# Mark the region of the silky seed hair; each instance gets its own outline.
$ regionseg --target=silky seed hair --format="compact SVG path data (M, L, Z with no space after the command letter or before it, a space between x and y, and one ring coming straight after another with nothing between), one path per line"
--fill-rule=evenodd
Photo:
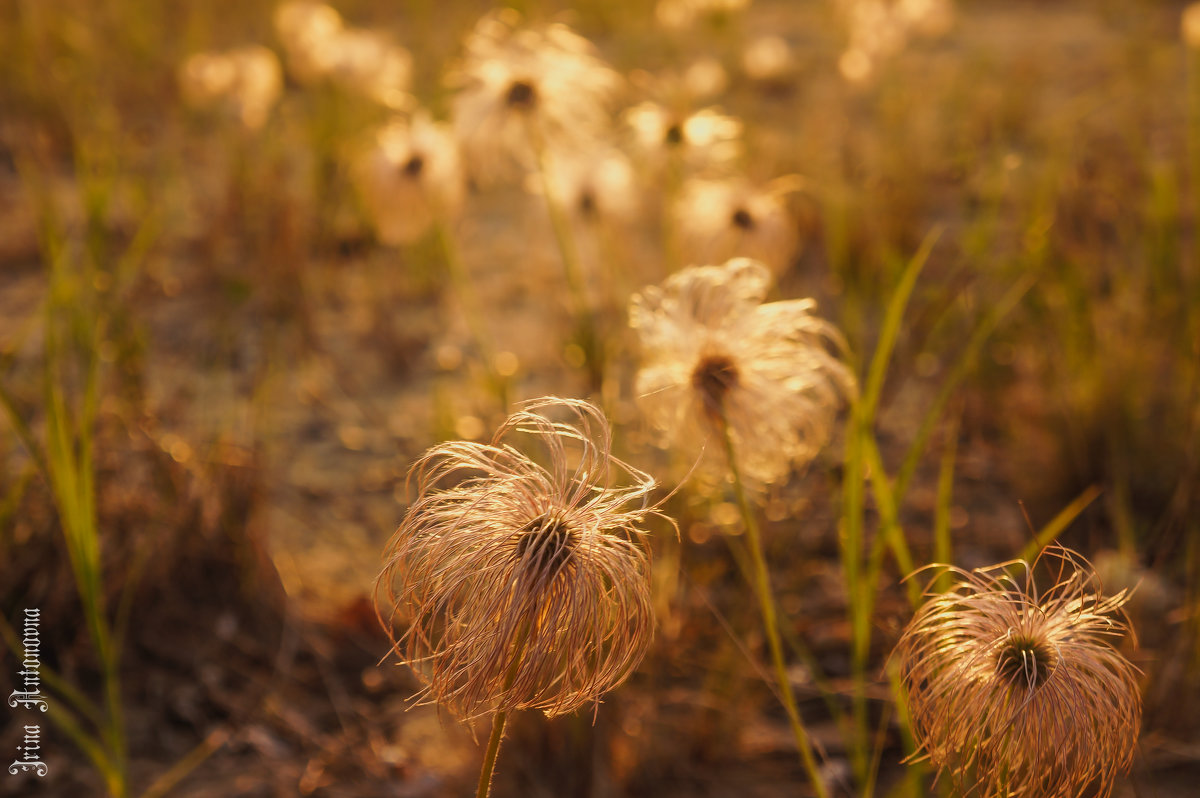
M365 211L382 243L394 246L410 244L420 239L439 218L444 223L457 216L463 202L465 185L457 144L446 125L434 121L428 112L422 109L408 117L398 117L375 131L366 145L354 155L351 174Z
M590 42L563 24L526 25L515 10L506 9L486 14L465 38L463 57L445 79L454 93L452 104L453 126L473 177L486 183L512 177L515 172L537 168L536 147L542 146L566 155L588 152L606 136L611 125L609 108L622 84L619 75L602 61Z
M426 686L417 701L440 704L467 721L499 711L534 708L554 716L596 703L638 665L651 641L653 628L645 521L658 512L650 502L655 480L611 455L611 430L602 412L586 402L545 397L525 404L500 426L491 443L449 442L433 447L413 465L408 479L416 484L417 497L385 551L385 566L377 584L377 598L388 597L380 618L391 635L396 622L404 631L392 638L394 650ZM513 444L518 437L539 446L544 460L537 462Z
M717 262L736 256L750 257L763 263L776 275L784 274L794 261L800 247L797 225L788 210L786 195L800 185L799 177L791 176L758 186L742 177L721 179L695 178L685 181L672 210L683 256L688 262Z
M1033 564L1020 560L971 571L937 565L956 579L949 591L931 594L904 632L895 650L905 690L919 756L952 778L963 795L1068 798L1110 795L1117 774L1130 768L1140 727L1141 702L1136 669L1115 647L1115 641L1132 632L1122 606L1129 597L1125 590L1105 598L1090 563L1072 550L1056 546L1045 550ZM1050 569L1055 578L1048 591L1039 594L1033 574L1039 564Z
M636 378L637 401L652 426L660 432L662 443L695 454L727 423L744 477L753 488L783 479L791 467L805 465L831 437L839 407L855 391L853 375L838 356L845 344L835 327L814 314L815 303L809 299L762 303L772 280L764 264L745 258L736 258L718 266L689 267L632 297L629 319L641 342L642 366ZM706 452L717 452L701 461L701 471L725 472L718 445L704 447Z

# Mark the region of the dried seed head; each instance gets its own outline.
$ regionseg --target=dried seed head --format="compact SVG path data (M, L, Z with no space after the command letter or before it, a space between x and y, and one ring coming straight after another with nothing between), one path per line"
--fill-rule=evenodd
M843 345L837 329L813 314L813 300L796 300L762 304L771 276L762 263L739 257L719 266L690 267L671 276L662 286L648 287L630 301L630 322L641 339L643 363L635 381L639 404L666 443L698 450L723 421L729 428L744 476L750 484L759 486L783 478L793 464L806 464L829 439L842 400L854 391L854 378L835 353ZM726 472L719 445L705 450L718 453L702 462L701 473Z
M589 42L564 25L523 26L520 14L510 9L490 13L481 18L465 40L463 57L446 79L455 93L452 102L453 125L473 177L485 182L514 178L515 173L536 168L537 159L532 134L556 153L573 154L590 152L611 128L610 105L621 82L617 73L602 62Z
M417 497L388 547L376 592L385 591L391 607L385 627L391 633L393 619L407 620L407 629L393 641L395 650L425 684L422 700L437 702L466 720L499 711L534 707L554 716L596 702L630 673L645 653L652 635L648 553L642 541L646 517L657 513L648 498L656 483L648 476L611 456L609 425L599 410L584 402L548 398L527 403L501 426L490 444L447 442L430 449L413 467L409 477L417 482ZM509 442L519 435L542 445L548 465L539 465ZM622 472L631 485L610 486L612 472Z
M1110 597L1102 596L1090 564L1071 550L1059 547L1046 550L1032 565L1021 560L969 572L949 568L958 581L948 592L934 595L918 611L900 639L895 652L907 692L913 733L922 755L941 771L948 772L965 795L1057 798L1108 797L1117 773L1130 768L1140 724L1141 704L1136 668L1113 647L1112 640L1130 631L1122 606L1128 597L1124 590ZM1054 585L1040 594L1032 575L1039 562L1055 570ZM1008 571L1019 568L1026 572L1023 581Z

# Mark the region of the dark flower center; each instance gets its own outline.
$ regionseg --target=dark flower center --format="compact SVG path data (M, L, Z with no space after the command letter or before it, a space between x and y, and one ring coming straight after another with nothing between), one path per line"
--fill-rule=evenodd
M524 80L516 80L510 86L505 101L508 107L522 111L527 111L533 108L537 99L537 93L533 84Z
M997 674L1003 679L1014 686L1027 689L1034 689L1042 685L1049 677L1054 668L1055 658L1053 651L1043 642L1022 636L1014 636L1004 643L999 652L997 662Z
M746 231L752 231L755 227L755 221L749 212L743 208L738 208L731 216L731 221L734 226Z
M531 569L549 576L554 576L569 562L578 543L578 534L562 519L554 515L547 514L534 519L522 527L518 536L516 550L517 559Z
M402 171L406 176L414 179L420 177L425 165L424 158L419 155L412 155L409 159L402 167Z
M717 354L704 357L697 365L692 374L692 385L701 398L707 411L714 415L721 415L723 411L725 397L738 383L739 377L737 368L733 360L727 355Z
M597 214L597 204L595 196L591 189L586 189L580 195L578 204L580 213L586 217L591 217Z
M664 137L665 142L669 145L676 146L682 144L684 139L682 127L678 122L669 126L665 132Z

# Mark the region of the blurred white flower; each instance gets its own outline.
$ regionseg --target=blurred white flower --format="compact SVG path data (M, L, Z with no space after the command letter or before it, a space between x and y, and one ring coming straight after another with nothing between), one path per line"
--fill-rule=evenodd
M766 264L775 275L785 272L797 250L798 238L796 226L787 209L784 195L790 188L788 181L777 181L765 187L756 187L743 178L721 179L694 178L685 182L672 210L680 238L684 263L704 263L721 262L735 256L751 257Z
M1187 47L1194 49L1200 48L1200 3L1192 3L1186 7L1182 13L1181 22L1182 39Z
M643 365L636 378L637 400L652 425L663 434L663 442L694 453L727 425L744 477L753 489L783 478L793 464L805 465L829 439L841 401L855 391L853 375L834 353L845 346L837 329L814 314L815 302L809 299L762 303L771 281L767 268L755 261L739 257L720 266L691 266L632 297L629 322L639 335ZM706 447L700 473L725 471L718 445Z
M628 221L640 210L639 192L633 167L626 155L615 148L608 147L595 152L553 157L550 161L549 181L557 199L576 218L585 222L604 220ZM533 194L542 191L540 182L531 178L528 182L528 188Z
M420 238L438 218L447 219L457 214L463 200L463 179L458 152L453 138L446 126L433 122L426 112L419 112L409 121L398 119L377 131L369 147L358 155L353 170L354 180L381 242L391 245L410 243Z
M453 101L453 124L472 174L484 180L510 175L514 166L529 168L536 166L536 148L545 146L561 153L583 152L602 139L610 124L609 107L620 85L620 77L600 60L590 42L559 23L540 27L521 27L517 13L507 9L484 16L466 38L464 58L446 80L456 92Z
M263 126L282 91L282 73L278 60L272 51L262 46L251 45L223 52L205 52L195 54L186 59L179 71L179 80L184 100L189 106L201 110L219 110L235 118L248 130L257 130Z
M773 86L784 86L795 77L796 66L794 56L786 40L776 35L765 35L752 40L742 52L742 68L748 78L758 83Z
M324 4L301 1L285 3L277 8L274 17L275 27L286 54L289 71L301 84L312 85L326 80L343 89L360 95L391 109L400 110L410 107L413 101L410 93L412 69L412 57L408 50L394 42L385 32L347 27L336 10Z
M733 165L742 155L742 122L713 108L707 108L688 114L678 113L656 102L646 101L625 110L623 122L632 134L635 147L651 166L661 167L668 160L675 158L686 168L694 172L719 171Z
M698 21L704 19L717 20L742 11L749 5L750 0L659 0L656 6L655 15L658 22L664 28L677 30L691 27Z

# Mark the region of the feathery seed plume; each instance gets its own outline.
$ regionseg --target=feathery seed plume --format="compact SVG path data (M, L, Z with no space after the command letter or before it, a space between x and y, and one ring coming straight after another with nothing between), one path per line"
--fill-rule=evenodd
M829 439L841 401L855 391L853 375L831 350L845 346L836 328L813 314L815 303L810 299L762 303L772 279L764 264L745 258L736 258L720 266L691 266L633 297L630 304L630 321L641 341L644 362L636 380L637 400L653 425L674 444L697 449L721 423L727 424L744 476L753 483L772 483L785 475L792 464L806 464Z
M278 60L272 51L259 45L252 45L223 52L199 52L186 59L178 73L183 96L188 105L201 110L220 110L235 118L248 130L258 130L265 124L273 107L281 95L283 86L282 73Z
M913 732L922 753L941 771L948 771L964 795L989 797L1072 798L1110 795L1116 775L1130 767L1140 726L1141 703L1136 670L1112 643L1131 630L1121 605L1129 598L1125 590L1104 598L1090 563L1069 548L1049 547L1032 565L1022 560L971 571L947 568L957 581L946 593L932 595L908 625L895 650L907 692ZM1053 586L1039 594L1033 572L1041 560L1056 574ZM1019 568L1024 574L1010 575L1009 568Z
M543 398L526 403L500 426L490 444L447 442L431 448L409 471L419 494L385 552L386 564L377 584L393 605L390 616L407 620L407 629L394 643L395 650L425 684L424 699L444 705L462 719L532 707L556 716L599 701L602 695L619 684L641 660L652 637L653 623L649 585L650 567L642 523L657 512L648 500L655 480L611 455L609 423L598 409L583 401ZM537 463L509 442L520 434L541 445L546 465ZM617 471L632 483L612 487Z
M391 245L407 244L419 239L439 217L444 219L455 215L462 204L464 186L457 146L447 127L435 122L422 110L409 120L397 119L377 131L370 146L356 158L353 173L364 204L382 242Z
M462 145L472 174L486 181L510 175L514 165L528 170L536 165L536 146L547 146L559 152L582 152L601 138L609 123L609 105L621 83L618 74L601 61L591 43L564 25L555 24L539 27L520 27L520 16L509 8L483 16L466 39L463 61L446 79L456 93L452 104L454 129Z

